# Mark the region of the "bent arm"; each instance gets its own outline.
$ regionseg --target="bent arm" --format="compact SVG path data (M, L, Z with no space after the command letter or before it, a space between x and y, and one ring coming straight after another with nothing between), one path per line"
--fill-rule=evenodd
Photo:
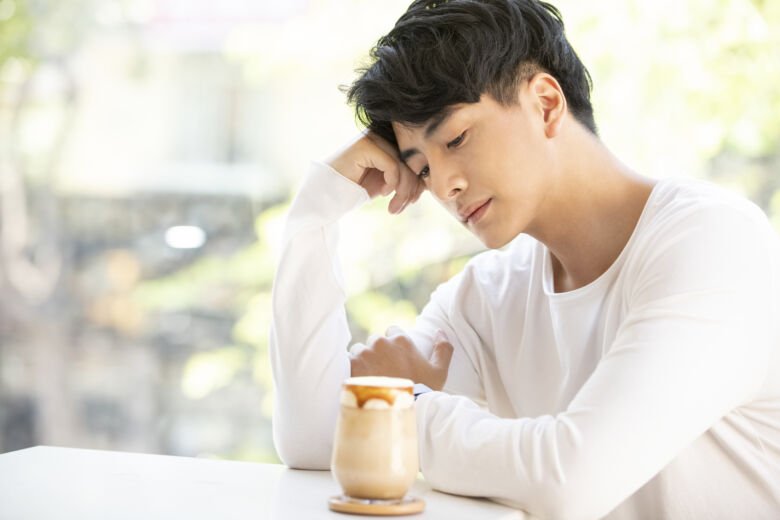
M351 339L344 307L346 296L337 255L338 221L343 215L368 201L368 195L364 189L323 164L313 164L289 210L272 295L272 319L269 345L274 386L273 434L275 446L281 460L290 467L305 469L328 469L339 405L340 383L351 374L347 347ZM472 339L468 334L468 328L451 321L450 304L461 278L457 276L438 287L408 334L427 359L430 355L436 330L443 329L455 349L444 391L467 396L484 404L484 394L477 370L465 347Z
M488 497L514 505L543 518L596 518L607 514L668 464L682 450L732 409L747 401L764 377L768 347L769 313L777 307L760 276L770 271L770 255L751 227L741 225L738 219L686 227L668 240L666 249L647 259L631 297L629 312L609 351L565 411L555 416L513 419L499 418L482 410L467 399L438 393L425 394L415 403L421 446L421 468L428 482L437 489L458 494Z
M333 434L338 411L340 383L351 374L346 348L351 338L344 309L345 293L336 253L338 238L338 221L343 215L369 201L368 194L363 188L342 176L324 164L313 163L291 205L284 228L281 251L272 291L272 319L269 345L274 388L273 439L279 458L290 467L306 469L329 469Z

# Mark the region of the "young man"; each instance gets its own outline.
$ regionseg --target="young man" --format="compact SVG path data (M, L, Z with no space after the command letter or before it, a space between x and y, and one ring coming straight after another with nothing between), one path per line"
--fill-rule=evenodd
M374 60L348 92L369 131L326 162L313 165L290 208L274 289L271 346L275 390L274 437L280 458L291 467L328 469L341 380L351 375L377 374L408 377L436 389L415 401L421 469L430 485L446 492L492 498L545 518L780 518L780 243L758 207L704 181L645 178L618 161L597 138L589 97L589 75L566 40L559 13L550 5L532 0L415 1L371 53ZM345 295L336 253L338 218L374 197L394 193L388 211L397 215L426 191L492 250L474 257L462 272L437 288L411 330L389 329L386 336L346 349L351 340L343 307Z

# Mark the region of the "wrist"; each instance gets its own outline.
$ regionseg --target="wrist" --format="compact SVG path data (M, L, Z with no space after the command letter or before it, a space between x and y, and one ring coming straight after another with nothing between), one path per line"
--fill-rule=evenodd
M353 182L359 185L361 171L353 163L346 159L340 154L332 156L322 162L324 163L340 175Z

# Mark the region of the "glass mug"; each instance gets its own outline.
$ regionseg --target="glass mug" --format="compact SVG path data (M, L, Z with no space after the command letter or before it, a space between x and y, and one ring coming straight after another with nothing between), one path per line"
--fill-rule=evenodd
M364 500L401 500L415 480L418 472L417 434L414 410L413 382L407 379L383 377L354 377L345 380L342 385L340 410L335 433L331 464L332 472L347 497Z

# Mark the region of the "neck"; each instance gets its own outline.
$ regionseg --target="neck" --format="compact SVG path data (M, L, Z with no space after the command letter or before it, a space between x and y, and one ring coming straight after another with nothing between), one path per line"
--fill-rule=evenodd
M568 291L587 285L604 273L617 258L632 234L654 185L654 181L634 173L609 152L599 139L578 124L570 124L555 141L559 160L557 171L553 172L551 187L534 222L527 228L527 233L544 243L551 252L556 292Z

